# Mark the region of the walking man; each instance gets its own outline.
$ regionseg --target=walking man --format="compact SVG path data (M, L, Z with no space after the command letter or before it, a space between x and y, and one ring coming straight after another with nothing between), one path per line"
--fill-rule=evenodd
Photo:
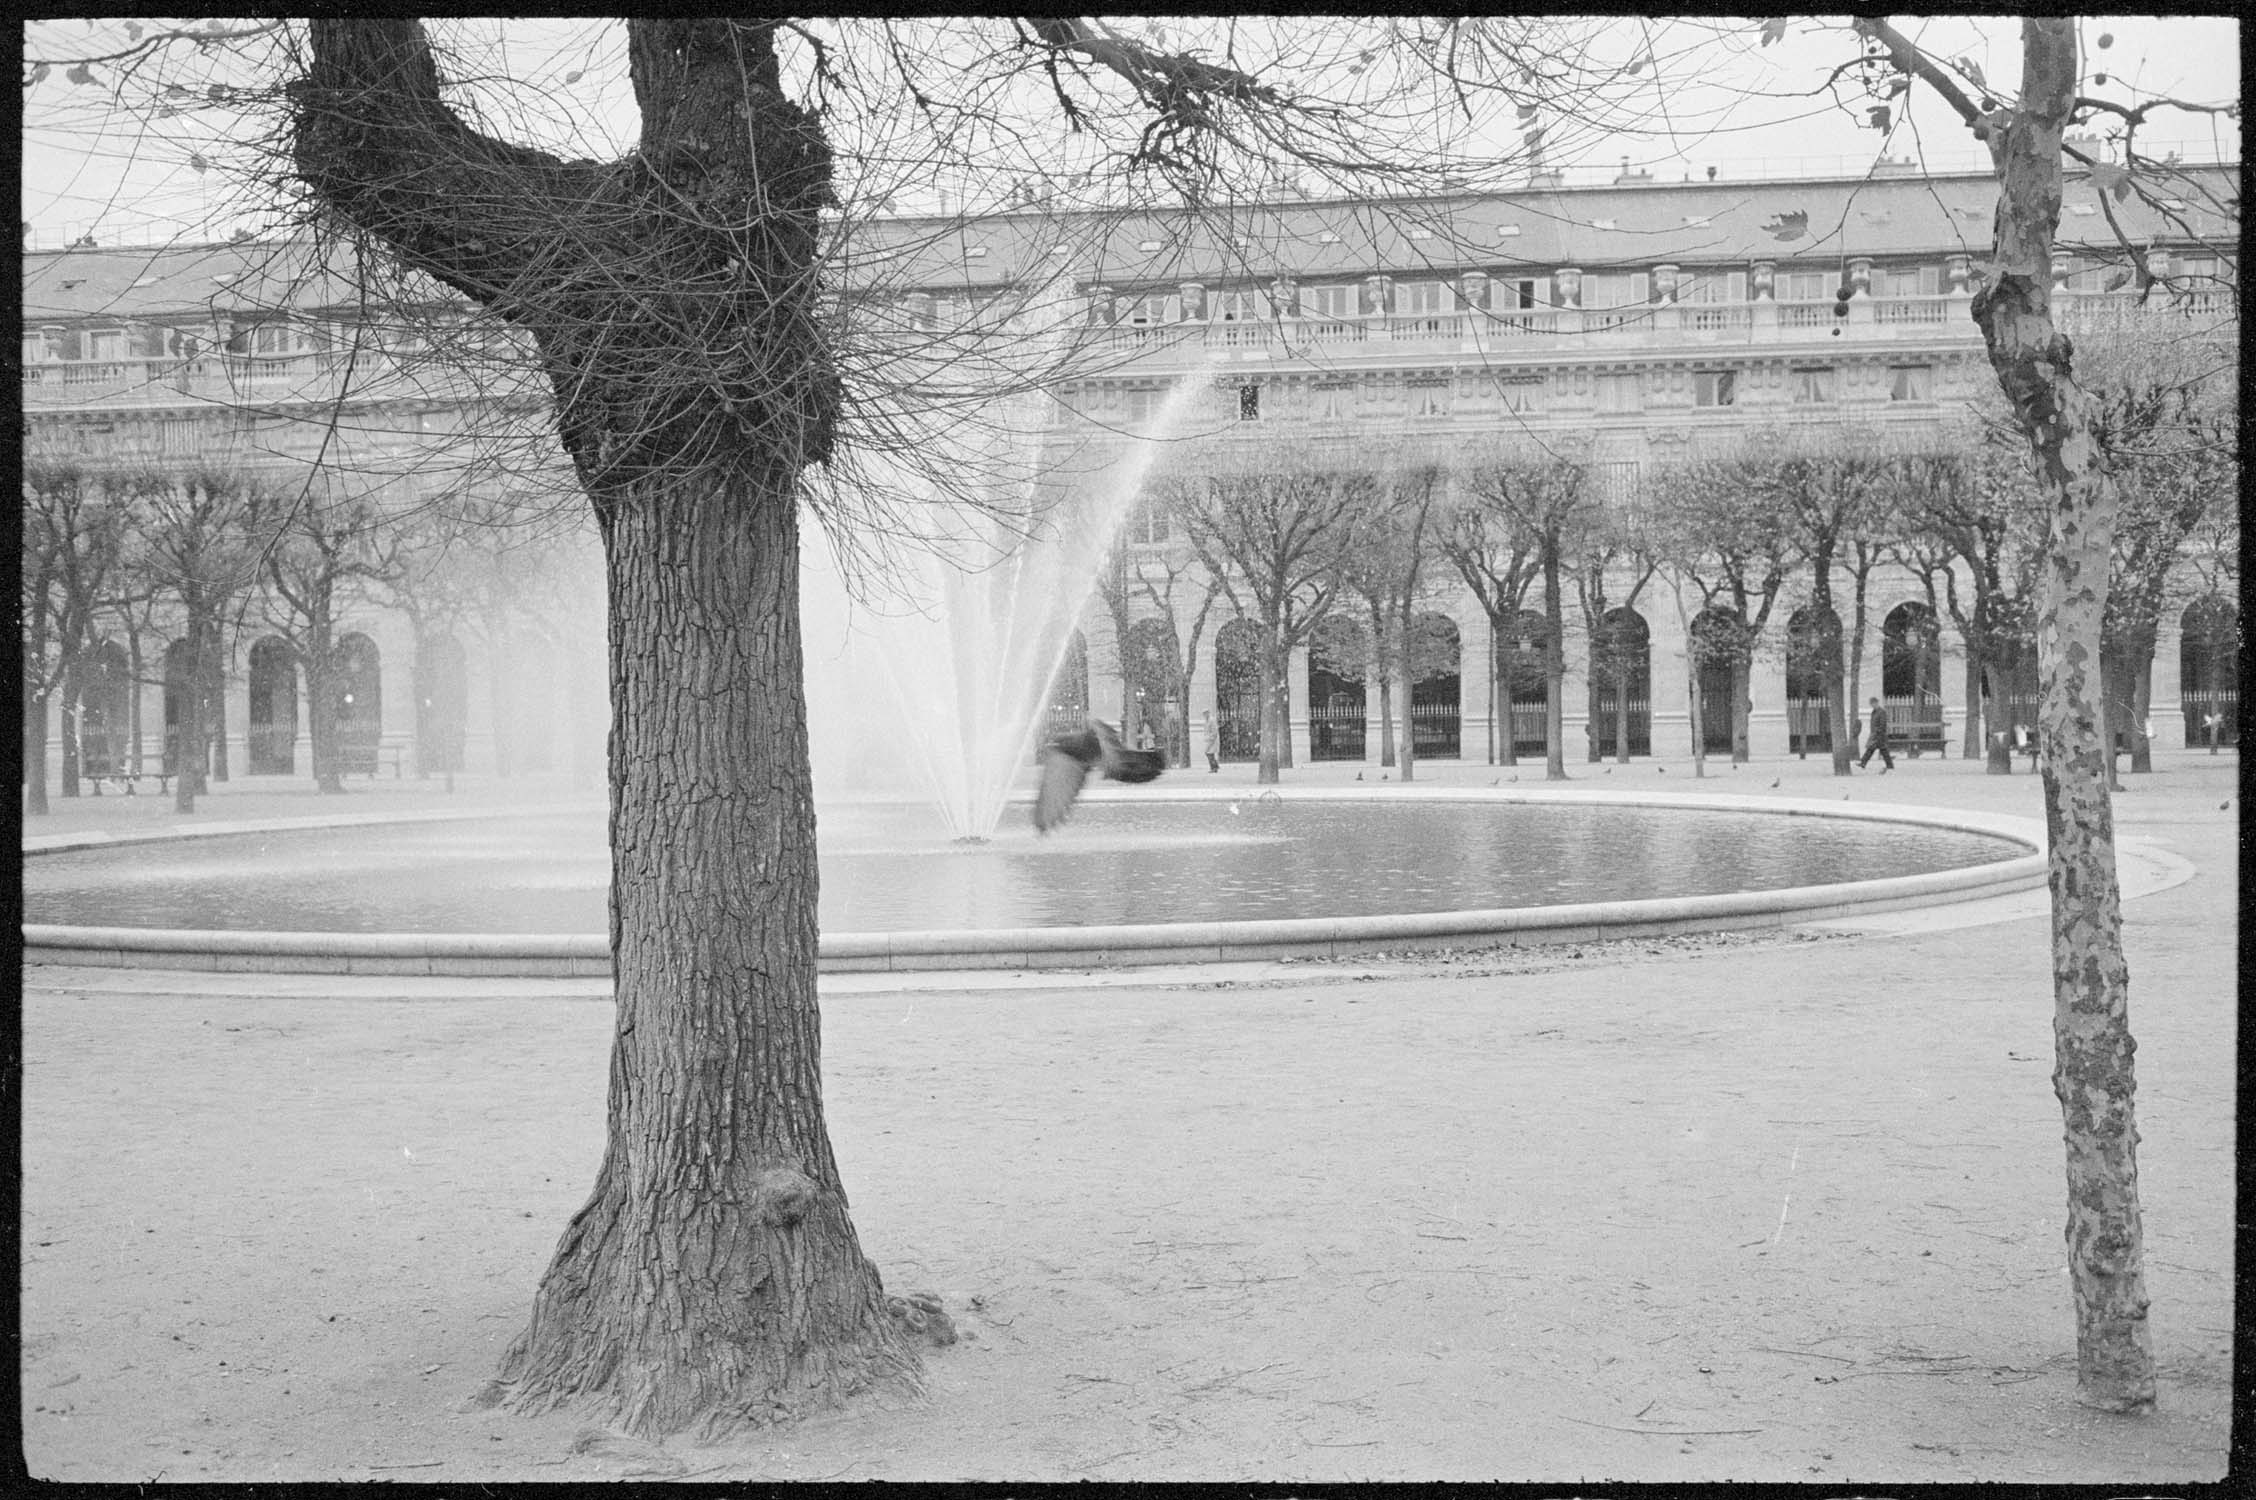
M1868 766L1873 754L1877 752L1883 760L1883 775L1892 770L1893 762L1888 746L1888 717L1878 698L1874 697L1870 700L1870 706L1867 747L1858 763L1860 769Z
M1220 731L1211 709L1203 714L1204 752L1209 761L1210 773L1218 773L1219 769Z

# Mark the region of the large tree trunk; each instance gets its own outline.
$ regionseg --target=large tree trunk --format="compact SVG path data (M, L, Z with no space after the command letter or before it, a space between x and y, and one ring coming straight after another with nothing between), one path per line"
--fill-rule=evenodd
M2049 843L2056 1052L2054 1087L2064 1113L2069 1204L2066 1236L2077 1323L2079 1395L2089 1404L2116 1411L2150 1411L2155 1398L2136 1163L2135 1083L2109 789L2110 747L2098 706L2101 633L2118 496L2092 432L2093 400L2072 377L2072 351L2050 316L2051 248L2058 231L2062 191L2062 139L2080 73L2074 19L2034 18L2024 21L2023 101L1992 146L2002 180L1990 281L1972 305L2003 390L2029 440L2053 504L2042 571L2038 642L2041 683L2040 760Z
M618 1017L610 1073L608 1146L592 1196L571 1222L538 1291L531 1322L503 1360L496 1397L530 1410L591 1395L636 1433L764 1420L826 1403L887 1376L915 1381L916 1363L886 1312L879 1274L859 1248L820 1109L820 1031L815 995L817 863L802 673L794 489L787 479L766 495L676 481L617 501L603 526L610 567L612 937Z

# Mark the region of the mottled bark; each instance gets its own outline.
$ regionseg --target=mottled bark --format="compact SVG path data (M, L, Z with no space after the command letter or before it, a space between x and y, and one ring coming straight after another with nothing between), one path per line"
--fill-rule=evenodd
M2012 726L2005 712L2006 694L2008 690L2006 674L1996 666L1985 662L1982 669L1989 688L1989 698L1995 716L2005 721L1989 727L1986 773L1992 775L2010 775L2013 769L2012 760L2015 748L2012 737Z
M2041 682L2040 761L2049 844L2056 1057L2053 1081L2064 1115L2069 1203L2066 1237L2077 1322L2079 1396L2088 1403L2115 1411L2147 1411L2155 1401L2136 1161L2134 1043L2128 1021L2129 977L2123 951L2109 784L2112 754L2100 710L2101 633L2118 496L2091 427L2095 403L2072 376L2072 350L2050 315L2051 249L2058 231L2062 192L2062 140L2078 78L2076 23L2070 18L2025 20L2022 105L1993 128L1991 147L2002 179L1989 283L1972 304L2002 388L2029 442L2052 505L2041 579L2038 643Z

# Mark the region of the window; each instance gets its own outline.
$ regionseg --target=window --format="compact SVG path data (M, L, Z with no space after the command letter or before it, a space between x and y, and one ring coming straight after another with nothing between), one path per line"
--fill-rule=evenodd
M87 359L99 361L114 361L123 358L125 336L123 330L116 329L90 330L87 335Z
M1450 407L1448 382L1436 380L1409 381L1407 391L1410 415L1415 418L1447 417Z
M1214 298L1215 320L1226 323L1264 321L1269 315L1266 299L1259 291L1244 290L1218 293Z
M1926 402L1932 400L1932 365L1894 365L1890 369L1890 401Z
M1170 513L1164 503L1150 496L1140 497L1125 526L1126 539L1133 545L1154 545L1164 543L1172 533Z
M1587 274L1583 279L1583 306L1588 309L1612 309L1644 305L1648 298L1646 273Z
M1261 390L1258 384L1248 383L1239 386L1236 391L1237 416L1240 422L1250 422L1259 420L1261 412Z
M1900 297L1934 295L1940 291L1939 267L1930 264L1914 267L1876 268L1871 275L1871 294L1876 297Z
M1300 294L1301 311L1304 316L1336 320L1353 316L1357 309L1357 288L1352 285L1302 287Z
M1503 283L1502 306L1508 309L1521 310L1531 310L1543 304L1545 294L1542 280L1538 278L1520 278Z
M1641 463L1636 460L1602 461L1597 466L1601 498L1609 505L1625 509L1635 505L1641 486Z
M194 418L164 418L157 423L160 448L163 454L169 457L188 457L196 454L199 447L198 433L200 424Z
M1681 303L1691 304L1739 303L1745 301L1745 272L1717 272L1688 273L1679 281L1678 299Z
M1127 312L1121 321L1132 326L1146 326L1164 322L1166 312L1166 296L1155 294L1132 299Z
M1830 404L1836 400L1836 373L1833 367L1796 367L1790 371L1791 399L1795 404Z
M21 336L21 358L23 363L27 365L44 361L47 355L47 347L45 336L40 333L25 332Z
M1795 270L1777 272L1774 284L1776 299L1780 301L1817 301L1832 300L1843 279L1835 273L1815 270Z
M1701 407L1727 407L1735 404L1735 370L1696 370L1694 374L1694 405Z
M1594 384L1597 409L1601 412L1634 412L1642 409L1642 376L1640 372L1602 372L1595 377Z
M1344 420L1352 414L1354 405L1354 387L1346 383L1334 382L1315 386L1312 392L1312 415L1321 420Z
M1502 407L1507 412L1520 415L1539 413L1545 410L1544 399L1546 384L1542 376L1527 374L1505 374L1497 377L1497 389Z
M1446 284L1439 282L1405 282L1396 287L1396 312L1403 316L1419 316L1437 314L1449 311Z
M1121 393L1122 405L1126 426L1141 427L1153 419L1164 399L1165 393L1160 387L1130 387Z

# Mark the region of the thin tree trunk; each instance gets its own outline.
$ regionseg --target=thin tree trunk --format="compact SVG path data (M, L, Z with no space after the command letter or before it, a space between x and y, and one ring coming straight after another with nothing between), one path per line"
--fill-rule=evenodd
M1563 606L1560 584L1560 549L1556 535L1548 535L1542 556L1546 599L1546 637L1544 657L1546 694L1546 780L1564 780L1563 715L1564 674Z
M2151 773L2153 769L2150 725L2153 659L2151 645L2135 665L2131 677L2129 700L2132 723L2131 770L2134 774Z
M1990 689L1989 696L1993 716L2004 722L1988 733L1986 773L1990 775L2012 775L2013 738L2009 712L2006 707L2007 676L2000 668L1984 662L1983 670Z
M595 1396L632 1432L717 1429L822 1405L887 1378L916 1382L917 1362L886 1312L881 1277L859 1248L820 1108L820 1029L815 993L818 871L800 642L797 523L789 481L764 495L679 482L622 497L608 508L611 684L618 715L609 753L616 1028L610 1071L608 1147L591 1198L573 1219L539 1288L530 1323L506 1355L488 1398L528 1409Z
M182 666L181 717L176 727L175 774L175 812L186 814L195 812L196 799L205 787L204 703L201 649L204 638L192 611L181 639L188 646L187 660Z
M2075 20L2068 18L2025 18L2021 102L1990 142L2002 180L1989 282L1972 304L2000 385L2027 437L2052 503L2041 577L2038 647L2041 680L2040 759L2049 842L2056 1057L2053 1079L2065 1121L2068 1199L2066 1237L2077 1324L2079 1395L2086 1403L2113 1411L2148 1412L2155 1400L2136 1158L2135 1081L2109 784L2111 754L2098 703L2101 633L2118 496L2092 432L2093 400L2073 379L2071 346L2055 329L2049 307L2051 248L2058 233L2062 191L2062 138L2080 80Z
M27 695L23 695L27 706L21 727L25 786L25 813L30 816L49 815L46 749L48 741L47 731L50 700L47 695Z
M1257 785L1278 784L1283 757L1279 743L1289 731L1289 715L1280 709L1286 691L1284 653L1277 640L1278 630L1274 624L1265 624L1257 662L1260 721Z
M1962 758L1974 759L1981 756L1989 729L1982 710L1982 687L1983 677L1979 653L1969 646L1966 654L1964 692L1965 707L1964 720L1965 728L1962 738Z
M1734 655L1731 668L1732 762L1738 764L1746 762L1750 754L1751 684L1751 655L1745 651Z
M1631 742L1629 720L1632 698L1626 656L1618 654L1616 664L1616 692L1615 743L1617 764L1626 765L1631 762Z

